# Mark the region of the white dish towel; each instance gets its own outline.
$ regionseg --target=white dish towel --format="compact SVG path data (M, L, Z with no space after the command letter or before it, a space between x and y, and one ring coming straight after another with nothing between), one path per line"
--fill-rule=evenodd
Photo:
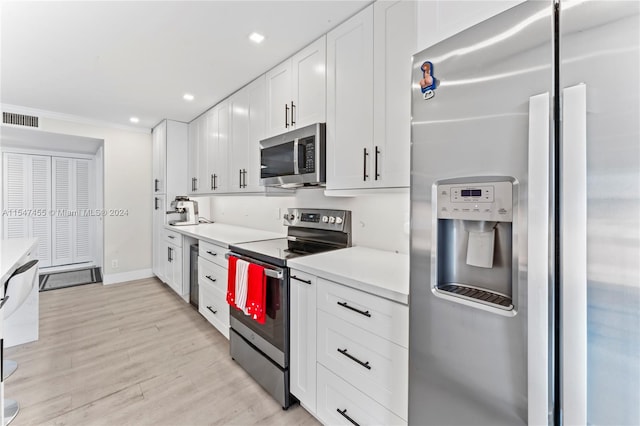
M245 260L238 259L236 263L235 291L235 303L237 307L241 309L247 316L248 314L246 303L248 291L248 274L249 262L243 261Z

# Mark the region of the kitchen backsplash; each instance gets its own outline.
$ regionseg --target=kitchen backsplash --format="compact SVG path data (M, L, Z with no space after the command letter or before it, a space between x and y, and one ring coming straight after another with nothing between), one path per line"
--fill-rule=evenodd
M368 247L405 253L409 252L409 191L401 193L378 193L353 197L325 197L323 189L306 189L298 189L292 196L220 196L210 197L210 219L218 222L251 227L270 231L286 233L286 229L282 224L282 215L288 208L295 207L341 209L352 211L353 244Z

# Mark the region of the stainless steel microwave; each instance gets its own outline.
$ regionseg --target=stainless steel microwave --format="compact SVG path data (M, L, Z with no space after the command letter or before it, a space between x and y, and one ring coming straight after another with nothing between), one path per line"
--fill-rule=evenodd
M261 161L260 178L261 185L268 186L289 187L295 187L311 185L325 185L325 148L326 142L325 123L317 123L260 141L260 157Z

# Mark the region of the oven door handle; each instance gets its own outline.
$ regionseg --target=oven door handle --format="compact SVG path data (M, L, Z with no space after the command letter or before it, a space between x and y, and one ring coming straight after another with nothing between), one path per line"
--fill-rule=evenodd
M224 258L229 259L230 255L239 259L264 267L265 275L269 277L274 278L279 280L283 280L284 276L283 270L279 269L271 269L262 264L244 256L242 256L232 253L226 253Z

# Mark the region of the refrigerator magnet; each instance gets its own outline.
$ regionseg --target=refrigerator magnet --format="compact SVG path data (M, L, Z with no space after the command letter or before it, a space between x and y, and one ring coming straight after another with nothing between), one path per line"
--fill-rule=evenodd
M438 81L433 74L433 64L429 61L425 61L421 66L422 74L422 78L420 82L421 91L425 100L432 99L435 95L435 90L437 86Z

